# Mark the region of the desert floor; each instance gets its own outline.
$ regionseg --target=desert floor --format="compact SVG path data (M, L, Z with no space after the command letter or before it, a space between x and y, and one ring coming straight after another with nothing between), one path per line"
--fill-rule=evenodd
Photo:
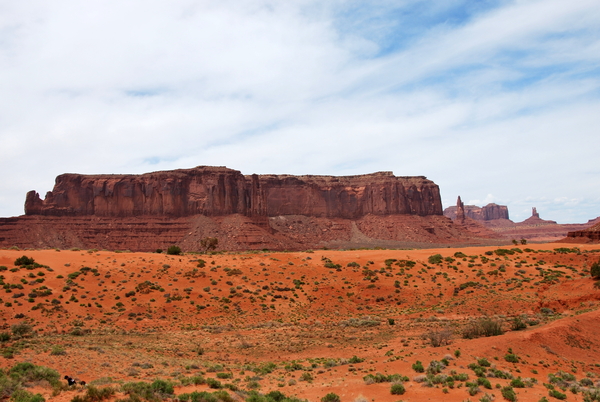
M0 267L4 289L0 293L0 332L13 335L0 344L0 365L6 369L18 362L33 362L95 385L118 387L125 382L165 379L175 383L175 395L197 391L213 391L221 384L234 399L242 400L245 392L255 389L262 394L275 391L316 402L329 393L336 393L342 401L479 401L487 395L503 401L502 388L512 385L519 401L553 400L549 388L566 395L568 401L584 401L584 392L600 385L600 288L590 276L589 267L600 259L600 245L546 244L414 250L318 250L302 252L260 252L174 255L96 250L0 250ZM28 384L48 400L67 401L86 392L81 387L54 392L47 383ZM465 339L465 332L484 321L502 326L503 335ZM393 374L404 376L405 394L391 395ZM430 369L430 374L416 372L412 366L419 360L425 368L444 360L441 371ZM42 267L15 267L14 261L25 254ZM31 326L35 332L14 335L14 328ZM193 385L192 377L219 380ZM125 398L120 391L112 399Z

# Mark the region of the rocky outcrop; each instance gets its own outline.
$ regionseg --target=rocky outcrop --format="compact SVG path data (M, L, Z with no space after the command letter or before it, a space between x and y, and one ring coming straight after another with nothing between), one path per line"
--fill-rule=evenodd
M465 221L465 216L466 218L464 204L462 201L460 196L458 196L456 208L456 216L455 220L462 225Z
M25 215L64 216L129 217L147 216L151 217L222 216L238 214L250 217L256 216L269 217L285 215L300 215L318 217L356 219L369 214L380 215L404 214L422 216L443 215L438 185L423 177L396 177L390 171L354 176L340 176L243 175L238 171L222 167L199 166L195 168L156 172L139 175L96 175L64 174L57 177L53 190L47 193L44 200L33 190L26 195Z
M567 237L565 240L569 241L578 242L591 242L595 243L600 242L600 223L596 223L596 224L590 227L583 230L574 231L568 232Z
M467 218L479 221L488 221L500 219L509 219L508 207L491 203L483 207L480 207L472 205L464 205L459 197L458 201L462 207L462 212L459 204L446 208L443 213L445 216L458 221L461 215Z

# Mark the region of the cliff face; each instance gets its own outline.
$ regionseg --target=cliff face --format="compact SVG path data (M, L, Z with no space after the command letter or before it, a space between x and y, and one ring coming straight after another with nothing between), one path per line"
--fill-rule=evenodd
M491 203L481 208L473 205L464 205L463 208L465 217L480 221L488 221L500 219L509 219L508 209L507 206L498 205L493 203ZM459 212L457 216L458 206L447 207L443 212L444 216L448 217L454 220L462 214Z
M318 217L355 219L369 214L380 215L402 214L426 216L431 215L443 215L438 185L423 177L396 177L390 172L381 172L365 175L336 177L330 176L251 175L246 177L238 171L222 167L201 167L150 173L139 175L93 175L65 174L58 176L53 190L47 193L43 201L34 190L27 194L25 205L25 215L121 217L151 216L158 217L183 217L195 215L220 216L239 214L247 216L268 217L284 215L300 215Z

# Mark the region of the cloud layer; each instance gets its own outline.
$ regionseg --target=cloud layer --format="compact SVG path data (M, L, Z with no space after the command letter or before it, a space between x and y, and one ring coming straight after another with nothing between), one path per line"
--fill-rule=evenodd
M600 6L596 0L561 1L549 0L481 1L331 1L293 0L282 2L253 0L197 1L33 1L23 2L0 1L0 172L0 216L21 215L26 190L50 191L56 175L66 172L93 173L136 173L202 165L228 166L246 173L357 174L389 169L398 175L424 175L440 184L444 205L454 205L456 197L507 204L513 220L525 220L535 205L543 218L566 222L583 222L600 215L600 171L595 160L600 141Z

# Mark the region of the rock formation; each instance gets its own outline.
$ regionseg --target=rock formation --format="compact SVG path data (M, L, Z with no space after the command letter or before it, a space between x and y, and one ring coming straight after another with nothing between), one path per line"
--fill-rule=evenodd
M203 237L218 237L219 249L232 250L263 249L288 249L382 247L405 248L453 244L481 244L482 236L474 234L443 216L438 185L423 177L396 177L390 172L341 177L325 176L246 175L226 167L201 167L135 175L94 175L64 174L57 177L54 188L43 199L33 190L26 195L25 216L0 219L0 245L5 247L126 249L137 251L151 251L177 244L187 251L198 251Z
M595 243L600 242L600 223L596 223L596 224L590 227L583 230L568 232L567 236L566 241L579 242L591 242Z
M491 203L483 207L480 207L472 205L464 205L459 198L456 206L448 207L443 211L444 216L448 217L454 220L459 221L460 214L459 209L459 202L462 206L462 214L464 217L479 221L488 221L502 219L509 219L508 207Z
M456 210L456 216L455 221L461 224L464 223L465 219L465 213L464 204L462 201L460 196L458 196Z
M235 214L270 217L284 215L301 215L319 217L355 219L370 214L379 215L402 214L425 216L432 215L443 215L438 185L423 177L396 177L390 172L381 172L365 175L336 177L332 176L252 175L246 177L238 171L222 167L199 166L195 168L149 173L141 175L95 175L65 174L58 176L53 190L47 193L43 201L34 190L26 195L25 215L66 216L128 217L144 216L165 217L181 217L197 215L220 216Z

